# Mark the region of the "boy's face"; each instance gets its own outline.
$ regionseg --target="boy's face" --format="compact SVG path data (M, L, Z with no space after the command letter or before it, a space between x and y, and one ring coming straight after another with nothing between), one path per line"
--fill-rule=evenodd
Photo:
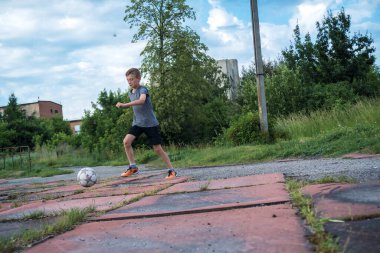
M129 86L133 89L137 88L139 86L140 80L141 78L134 77L136 76L133 74L131 74L126 77L128 82Z

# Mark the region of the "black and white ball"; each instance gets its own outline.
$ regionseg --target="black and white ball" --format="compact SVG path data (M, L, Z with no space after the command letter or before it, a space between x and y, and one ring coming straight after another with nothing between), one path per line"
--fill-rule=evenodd
M90 187L97 183L97 176L95 172L92 168L86 167L87 168L83 168L78 172L77 176L77 180L81 186L86 187Z

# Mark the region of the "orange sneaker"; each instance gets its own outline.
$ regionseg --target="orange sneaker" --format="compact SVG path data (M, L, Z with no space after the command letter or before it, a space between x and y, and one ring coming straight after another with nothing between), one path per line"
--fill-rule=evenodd
M136 167L129 167L129 169L122 173L121 176L122 177L129 177L129 176L138 174L138 168Z
M170 169L168 172L168 175L164 178L168 180L176 178L177 174L175 170L174 169Z

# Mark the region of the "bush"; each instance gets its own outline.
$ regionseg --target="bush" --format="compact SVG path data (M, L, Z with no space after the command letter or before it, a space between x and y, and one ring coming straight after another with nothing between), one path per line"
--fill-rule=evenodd
M261 132L259 115L257 112L253 113L254 112L249 112L242 115L232 122L231 126L225 131L224 138L226 141L231 143L235 145L250 144L259 144L268 143L273 140L273 133L270 127L268 134Z

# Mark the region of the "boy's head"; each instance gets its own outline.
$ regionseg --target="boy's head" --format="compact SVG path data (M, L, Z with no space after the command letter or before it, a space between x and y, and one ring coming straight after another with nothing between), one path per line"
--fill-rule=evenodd
M132 87L133 89L138 87L141 79L141 75L140 71L136 68L130 68L125 74L129 85L130 85L131 89Z
M136 68L129 68L131 69L127 70L126 75L127 78L129 74L130 76L131 74L135 76L137 78L141 79L141 75L140 71Z

